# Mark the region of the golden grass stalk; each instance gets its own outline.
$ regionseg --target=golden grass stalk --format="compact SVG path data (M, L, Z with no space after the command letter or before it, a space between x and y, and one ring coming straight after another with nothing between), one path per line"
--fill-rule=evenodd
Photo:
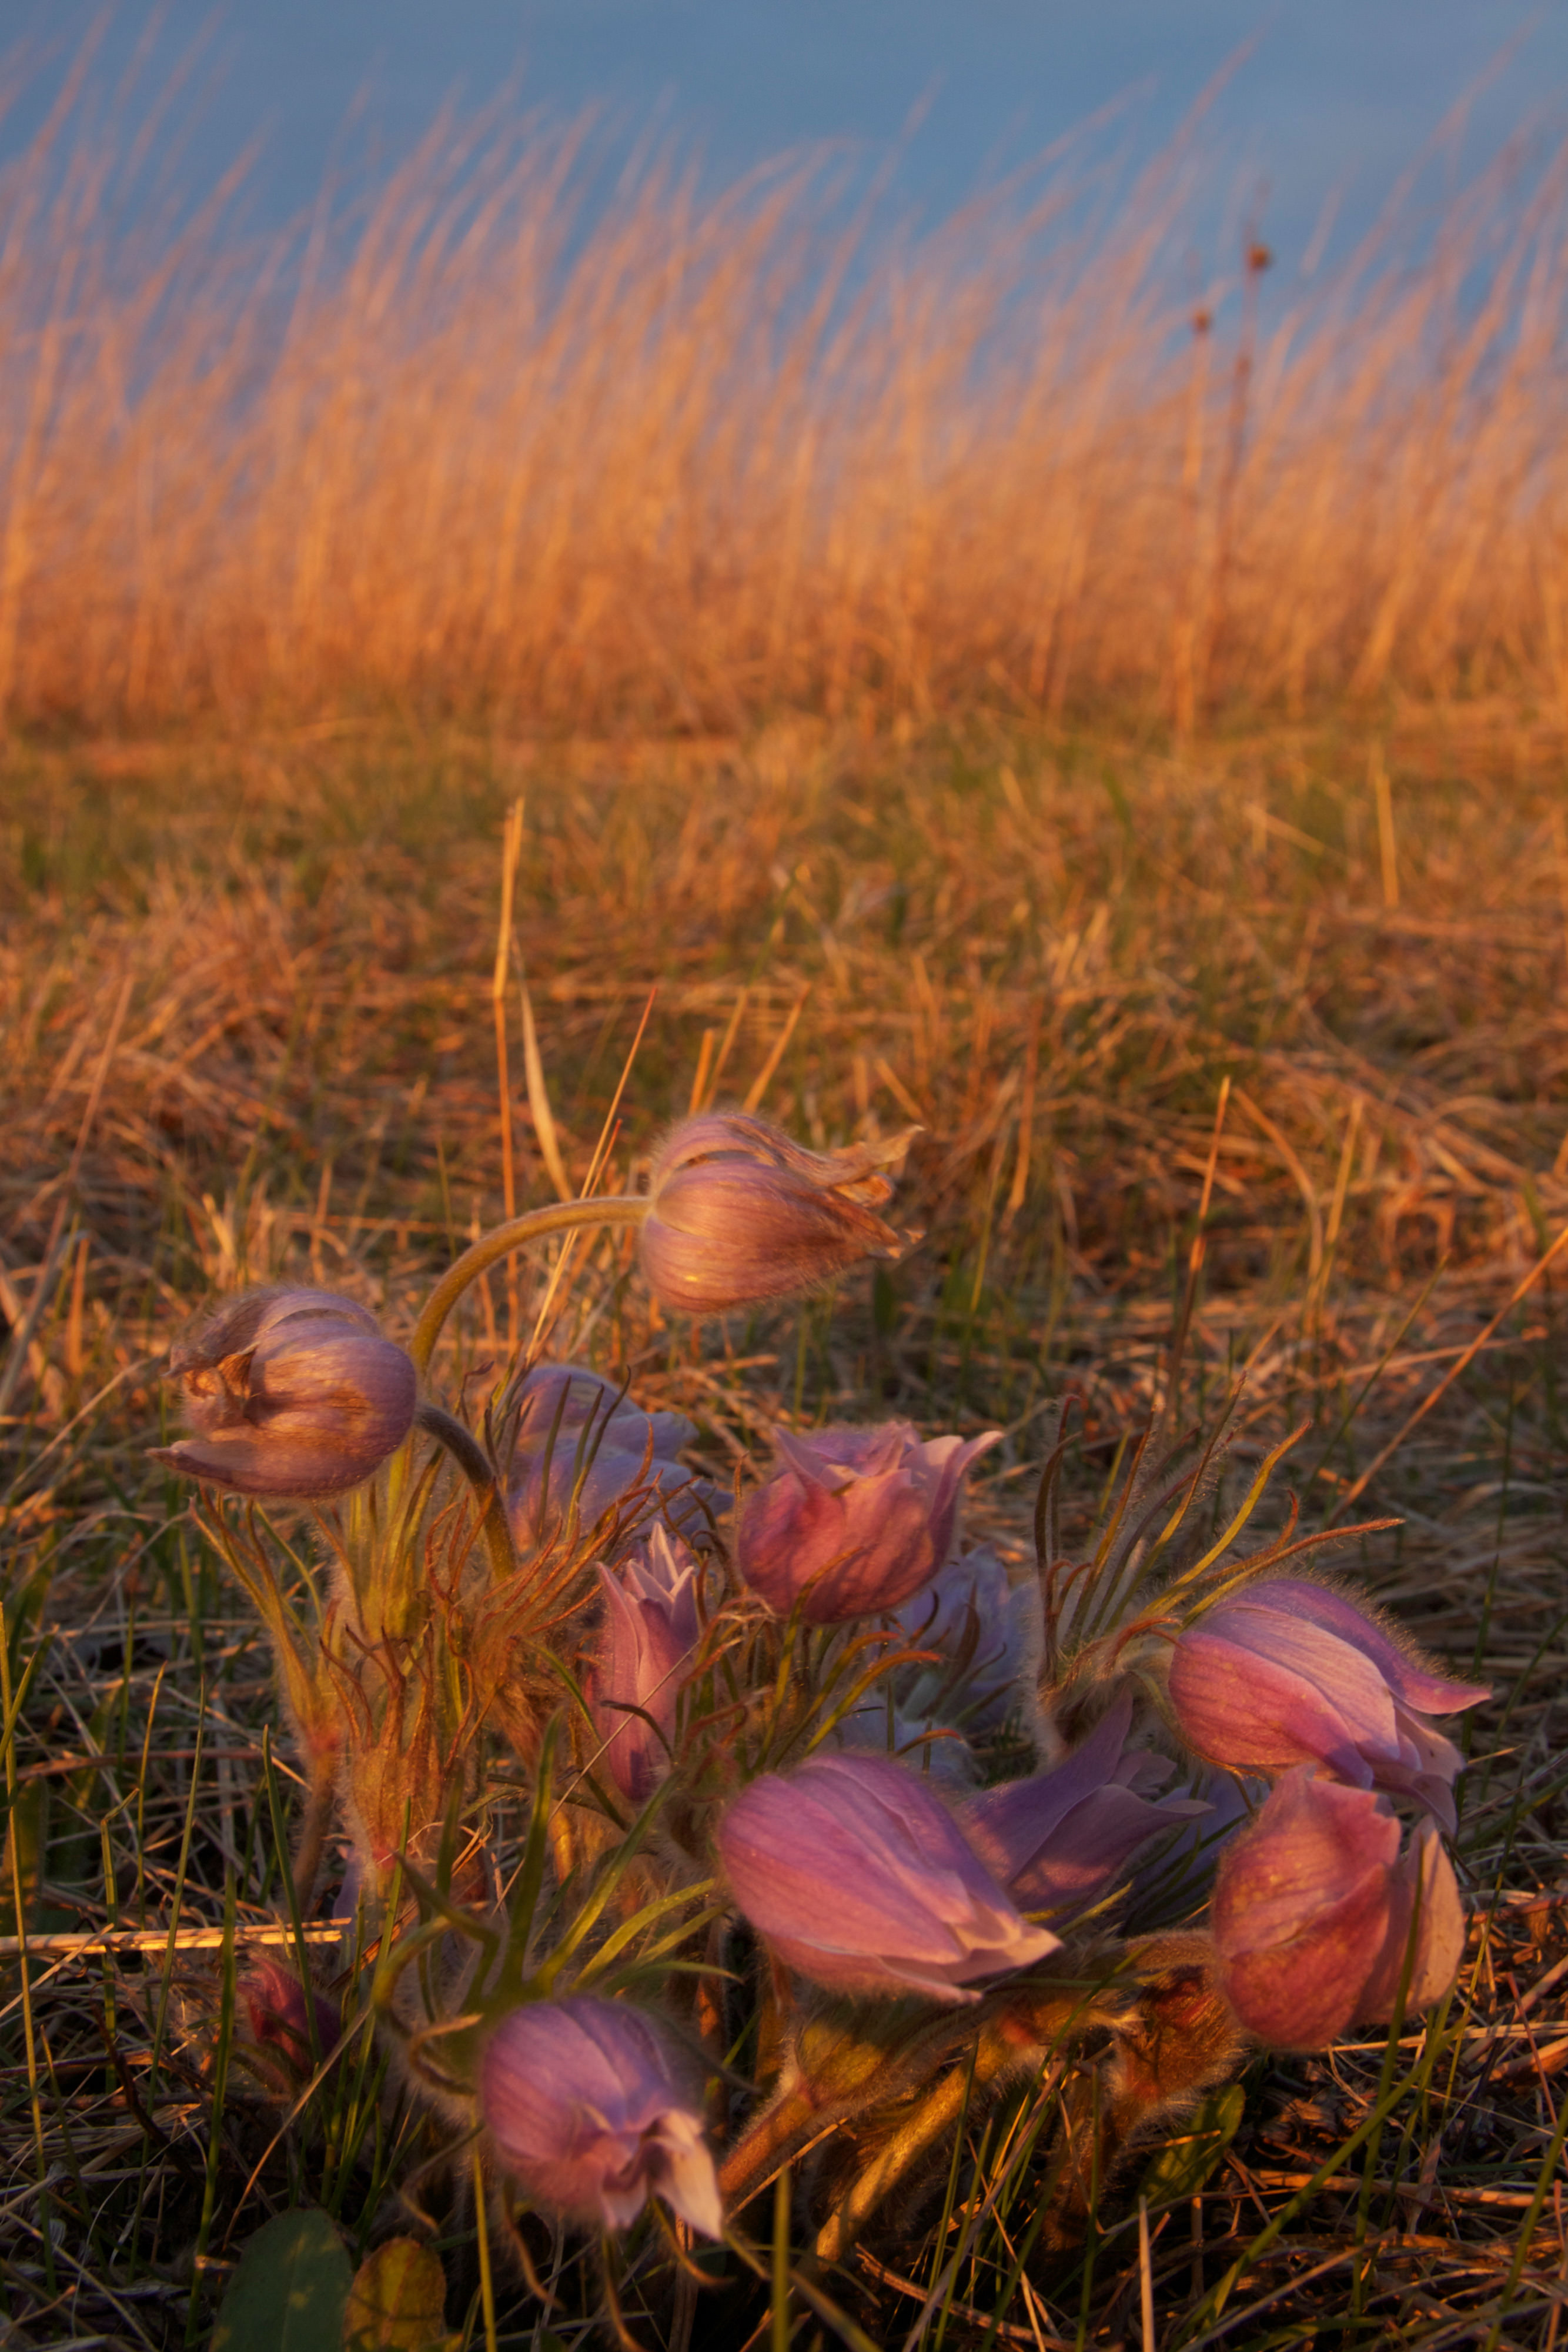
M926 716L988 698L1053 714L1120 698L1189 728L1228 707L1302 708L1340 693L1446 695L1511 686L1568 701L1568 614L1558 355L1564 289L1563 160L1504 158L1458 193L1433 233L1396 216L1332 279L1291 283L1251 241L1193 312L1172 294L1198 173L1181 145L1111 197L1087 160L1051 165L924 236L875 241L821 164L781 164L709 195L669 168L645 167L585 210L585 132L489 120L430 134L359 219L242 247L225 233L226 187L172 230L126 193L137 124L87 126L77 89L4 177L9 230L0 249L0 708L12 720L151 725L192 714L316 716L375 703L504 715L532 727L736 729L785 706Z

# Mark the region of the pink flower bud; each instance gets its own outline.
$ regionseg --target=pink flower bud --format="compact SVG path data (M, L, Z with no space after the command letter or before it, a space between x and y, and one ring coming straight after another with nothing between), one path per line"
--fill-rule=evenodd
M1058 1937L1026 1922L984 1866L937 1796L901 1764L856 1755L812 1759L787 1776L767 1774L749 1784L727 1807L716 1832L720 1858L739 1909L787 1964L819 1984L850 1991L891 1994L918 1992L948 2003L976 2000L970 1983L1033 1964L1058 1947Z
M1445 1677L1406 1651L1384 1624L1341 1592L1297 1578L1264 1579L1207 1612L1178 1639L1170 1663L1170 1696L1183 1736L1199 1755L1234 1769L1275 1778L1302 1763L1320 1763L1353 1786L1406 1794L1427 1808L1451 1833L1456 1822L1452 1786L1464 1762L1461 1754L1427 1718L1469 1707L1488 1695L1487 1688Z
M599 1570L606 1609L588 1691L594 1724L605 1747L602 1760L622 1794L633 1804L644 1803L669 1765L668 1738L674 1726L682 1673L696 1644L699 1629L696 1598L699 1565L686 1547L655 1524L618 1570Z
M879 1167L902 1159L915 1129L884 1144L857 1146L823 1154L808 1150L764 1120L744 1114L706 1113L681 1122L656 1154L649 1177L650 1211L641 1231L641 1259L645 1278L661 1306L700 1318L818 1286L865 1256L897 1257L904 1240L874 1213L893 1191Z
M1322 2047L1354 2024L1383 2021L1392 2014L1419 1905L1406 2000L1412 2011L1440 1999L1455 1979L1465 1947L1465 1918L1451 1864L1432 1823L1425 1822L1401 1860L1399 1823L1385 1801L1372 1790L1346 1786L1301 1766L1280 1781L1253 1826L1225 1850L1219 1867L1211 1916L1227 1994L1244 2026L1271 2046L1301 2050Z
M778 1468L744 1505L737 1533L737 1563L743 1579L780 1616L800 1603L809 1622L826 1624L895 1609L932 1580L948 1557L955 1537L960 1485L968 1465L1001 1440L995 1431L966 1443L952 1435L921 1443L910 1423L894 1422L873 1427L832 1427L802 1438L777 1433Z
M409 1355L382 1334L370 1312L346 1297L313 1290L279 1288L246 1293L225 1306L188 1345L172 1350L169 1370L181 1381L191 1436L152 1454L187 1475L264 1499L326 1497L345 1491L368 1479L408 1435L417 1403L417 1374Z
M1159 1833L1209 1811L1208 1806L1184 1797L1154 1798L1145 1791L1161 1785L1171 1770L1166 1760L1127 1744L1133 1712L1132 1696L1124 1692L1085 1741L1061 1763L1042 1774L998 1785L968 1800L958 1811L959 1823L972 1846L1022 1909L1075 1915L1089 1906L1117 1881L1140 1848Z
M308 1990L298 1976L278 1958L263 1954L241 1979L239 1989L255 2042L263 2051L275 2052L290 2073L308 2077L318 2061L331 2053L341 2035L341 2018L338 2006L313 1987ZM314 2011L317 2058L312 2057L310 2014Z
M526 1549L547 1543L558 1533L576 1499L579 1528L590 1532L613 1513L626 1512L634 1517L654 1505L675 1525L694 1534L706 1526L706 1511L727 1509L731 1497L677 1461L678 1450L695 1436L695 1425L677 1412L642 1412L610 1381L581 1368L542 1363L532 1368L517 1389L516 1449L507 1504L514 1535Z
M710 2239L722 2235L723 2217L715 2167L704 2141L700 2105L652 2016L625 2003L580 1995L516 2009L496 2028L482 2054L478 2078L479 2110L504 2164L533 2201L564 2218L622 2229L635 2220L650 2195L661 2195L677 2215Z

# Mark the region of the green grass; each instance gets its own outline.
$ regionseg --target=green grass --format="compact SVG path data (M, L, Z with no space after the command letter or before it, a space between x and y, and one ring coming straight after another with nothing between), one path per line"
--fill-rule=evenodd
M1070 1463L1069 1529L1087 1530L1124 1438L1160 1401L1214 1154L1182 1371L1184 1411L1206 1414L1246 1374L1238 1474L1304 1423L1287 1475L1312 1528L1395 1446L1345 1515L1401 1517L1343 1556L1435 1651L1498 1685L1475 1723L1459 1850L1478 1925L1458 1992L1420 2032L1249 2066L1240 2128L1204 2179L1162 2158L1141 2259L1136 2167L1081 2253L1032 2244L1045 2141L1021 2089L831 2291L877 2344L1137 2344L1148 2294L1158 2346L1553 2342L1568 2275L1558 2177L1564 2084L1564 1502L1561 1258L1460 1363L1568 1219L1568 879L1559 732L1479 710L1395 717L1378 739L1393 787L1382 848L1368 740L1346 730L1240 735L1197 750L993 727L892 740L785 726L743 742L523 742L371 729L135 744L41 740L9 751L0 851L0 1021L8 1087L0 1205L7 1397L0 1430L6 1795L0 1935L139 1931L141 1950L0 1958L0 2279L8 2343L201 2343L237 2251L268 2213L319 2201L360 2252L400 2221L392 2193L437 2146L365 2043L296 2117L236 2028L235 1937L289 1921L278 1854L295 1786L258 1634L186 1516L186 1493L142 1459L165 1429L156 1360L213 1288L291 1273L354 1291L405 1332L428 1278L503 1202L491 990L504 810L528 796L515 934L568 1174L580 1181L652 990L606 1181L624 1185L727 1047L718 1095L740 1100L772 1062L763 1108L818 1145L922 1122L898 1213L926 1236L896 1267L800 1307L735 1322L718 1351L657 1318L605 1244L550 1345L631 1369L639 1398L680 1405L727 1465L779 1413L1008 1428L971 1524L1022 1547L1046 1400L1074 1390L1084 1437ZM457 2328L480 2325L472 2223L434 2178L426 2189ZM497 1278L455 1331L443 1378L482 1373L505 1346L509 1298ZM509 1013L520 1202L550 1197L524 1088L515 962ZM502 2341L542 2345L509 2273L500 2281ZM724 2344L736 2310L698 2300L693 2344Z

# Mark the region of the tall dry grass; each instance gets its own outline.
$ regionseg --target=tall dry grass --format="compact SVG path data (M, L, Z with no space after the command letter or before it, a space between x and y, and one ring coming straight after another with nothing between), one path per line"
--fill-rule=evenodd
M1337 273L1264 268L1245 248L1195 300L1188 260L1204 196L1195 137L1127 183L1085 148L924 236L873 233L826 164L796 160L713 194L668 167L607 177L584 132L491 117L436 131L361 211L324 203L298 232L247 244L233 231L227 186L194 208L143 188L162 125L94 101L89 78L68 85L44 130L5 168L0 267L0 707L12 720L148 725L201 712L315 714L392 699L429 709L499 709L530 725L732 728L784 707L939 712L987 697L1056 715L1114 698L1190 726L1229 707L1305 709L1332 696L1510 690L1568 704L1568 515L1561 435L1564 158L1510 153L1461 188L1435 224L1407 206Z

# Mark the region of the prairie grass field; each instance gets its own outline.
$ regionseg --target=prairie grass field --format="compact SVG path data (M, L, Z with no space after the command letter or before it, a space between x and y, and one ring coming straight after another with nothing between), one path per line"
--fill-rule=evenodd
M1333 238L1333 196L1302 252L1271 254L1264 190L1233 171L1200 109L1172 147L1144 158L1127 124L1092 124L945 222L907 221L841 152L796 152L726 185L681 152L526 113L509 93L466 119L449 114L369 188L345 173L300 222L260 228L246 204L246 156L211 187L181 176L177 89L114 85L85 56L60 74L37 131L5 135L37 70L0 58L0 709L12 722L145 730L219 712L232 727L398 711L470 722L499 710L528 730L736 735L800 709L839 721L942 720L988 704L1023 719L1163 719L1185 737L1224 714L1318 716L1338 700L1523 694L1532 709L1568 708L1568 492L1561 436L1566 166L1549 121L1477 160L1457 109L1364 235Z
M639 1185L662 1130L693 1107L745 1104L820 1149L917 1128L897 1202L916 1244L825 1296L695 1331L658 1314L615 1233L497 1269L447 1328L444 1391L482 1402L517 1344L630 1375L638 1402L685 1412L722 1477L760 1459L768 1425L905 1416L925 1431L1006 1432L973 1484L968 1527L1023 1561L1051 1402L1071 1397L1066 1529L1089 1544L1141 1430L1205 1425L1240 1394L1215 1527L1290 1437L1256 1526L1348 1529L1336 1555L1451 1670L1494 1685L1468 1726L1458 1857L1472 1930L1459 1986L1429 2017L1304 2058L1266 2056L1110 2184L1082 2246L1038 2242L1028 2164L999 2171L1005 2109L830 2284L861 2347L1556 2347L1568 2301L1568 1567L1563 1349L1568 1277L1568 489L1563 443L1563 155L1528 136L1427 208L1422 179L1345 260L1275 259L1249 213L1210 278L1186 266L1212 185L1202 126L1140 172L1088 137L936 230L868 227L833 161L804 156L716 192L674 160L603 178L590 129L446 121L373 199L337 198L277 237L246 232L234 185L182 195L162 170L158 109L82 72L0 171L0 2344L126 2352L205 2344L243 2245L269 2215L321 2206L358 2256L392 2227L424 2229L444 2261L452 2340L556 2352L591 2338L501 2276L491 2326L476 2224L416 2105L369 2059L295 2101L242 2025L246 1958L293 1945L331 1965L336 1931L289 1911L287 1857L301 1793L261 1636L152 1447L172 1433L164 1358L214 1294L282 1278L350 1292L405 1337L434 1276L511 1208ZM674 2352L831 2341L827 2319L700 2295L627 2325Z
M900 1264L800 1307L732 1320L717 1350L652 1312L617 1237L593 1243L549 1350L631 1370L638 1394L690 1413L714 1465L731 1469L771 1415L1005 1427L970 1522L1025 1555L1043 1402L1068 1389L1081 1401L1069 1516L1087 1532L1124 1445L1164 1398L1186 1306L1178 1409L1190 1421L1246 1381L1240 1430L1217 1515L1291 1429L1303 1431L1281 1474L1308 1527L1396 1517L1340 1554L1438 1655L1497 1685L1473 1724L1459 1848L1475 1927L1458 1991L1419 2030L1249 2068L1244 2110L1144 2154L1134 2172L1080 2253L1014 2262L1028 2200L982 2228L936 2312L929 2215L912 2219L905 2260L852 2260L835 2289L874 2343L1125 2343L1175 2345L1376 2341L1551 2344L1568 2286L1561 2165L1566 1995L1562 1256L1540 1267L1568 1219L1561 732L1485 706L1408 713L1375 735L1275 725L1188 747L995 720L873 734L802 718L734 739L540 739L379 724L16 743L7 756L1 980L8 1091L3 1183L6 1787L1 2244L8 2342L155 2347L200 2341L247 2232L289 2203L322 2203L361 2244L419 2152L416 2115L345 2081L326 2120L292 2117L234 2032L235 1935L288 1927L277 1858L295 1797L261 1641L189 1519L183 1490L141 1454L167 1427L158 1360L213 1290L287 1275L350 1290L402 1329L423 1283L505 1205L493 990L505 814L525 801L506 998L517 1202L580 1184L640 1027L602 1183L632 1184L662 1126L695 1100L751 1101L819 1145L919 1124L900 1211L925 1237ZM546 1265L528 1262L459 1319L444 1376L480 1391L545 1297ZM435 2215L454 2325L482 2342L471 2211Z

